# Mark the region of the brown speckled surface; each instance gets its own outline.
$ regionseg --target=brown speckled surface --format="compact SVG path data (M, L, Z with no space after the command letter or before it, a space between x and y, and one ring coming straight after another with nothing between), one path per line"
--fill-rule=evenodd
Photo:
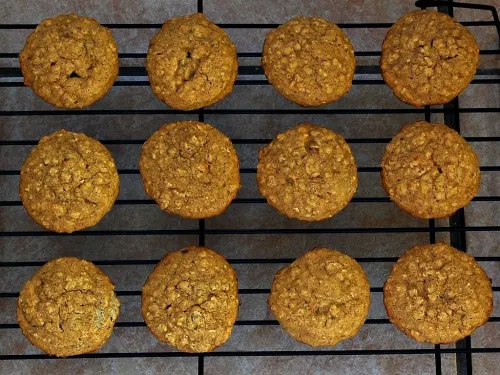
M334 247L354 257L397 257L414 244L429 242L429 233L355 233L304 235L251 234L207 235L204 244L229 258L294 258L315 246ZM60 256L75 256L92 260L160 259L166 252L199 243L197 234L150 236L88 236L0 237L0 262L43 261ZM296 15L321 16L337 23L368 22L393 22L405 12L416 9L413 1L330 0L283 2L263 0L203 0L205 14L216 23L281 23ZM433 354L415 355L354 356L205 357L205 374L378 374L435 374L435 358ZM392 137L403 124L423 119L423 113L379 114L298 114L285 115L205 114L205 120L232 138L270 138L294 125L305 121L324 125L347 138ZM183 120L198 120L197 114L178 114L7 116L0 117L0 140L34 140L62 128L87 134L99 140L122 139L146 140L162 123ZM170 17L193 13L198 8L195 0L153 0L145 2L100 0L52 2L47 1L4 0L0 14L0 23L37 23L44 18L71 11L96 18L101 23L160 23ZM245 205L234 203L221 216L205 221L208 229L276 228L425 227L429 222L409 217L390 202L365 203L353 202L336 217L321 223L302 223L284 218L265 204ZM0 361L0 374L158 374L198 374L198 357L178 358L106 358ZM165 214L155 204L117 205L93 230L197 229L199 223ZM216 351L263 350L312 350L292 340L279 326L238 325L227 343ZM336 346L334 350L435 348L411 340L389 324L370 324L363 327L357 336ZM220 109L300 109L278 95L271 86L236 85L232 94L211 108ZM357 85L340 100L323 108L336 109L411 109L397 100L385 85ZM99 353L134 352L172 352L172 348L158 342L144 326L136 327L116 327L110 340ZM88 109L166 109L147 86L114 86L104 98ZM466 136L500 136L500 112L460 113L461 133ZM136 266L101 265L119 290L139 291L154 264ZM24 87L0 87L0 110L52 110L49 106ZM273 275L283 264L234 264L242 288L270 288ZM459 97L460 108L500 108L500 86L472 84ZM149 41L157 29L115 29L113 33L121 53L146 53ZM500 232L467 232L467 251L476 256L500 256ZM467 225L499 226L500 203L475 201L465 208ZM36 231L41 229L32 222L22 206L0 206L0 231ZM345 28L356 51L379 51L387 28ZM0 329L0 355L41 354L39 350L30 345L17 328ZM267 294L241 294L240 320L273 319L266 304ZM240 52L259 52L267 29L226 29ZM3 267L0 273L0 292L18 293L23 282L32 275L36 267ZM378 167L385 144L350 143L359 167ZM141 144L107 145L120 169L137 169ZM500 347L500 322L490 322L476 331L471 338L473 347ZM31 146L0 146L0 170L18 170ZM378 173L361 172L356 197L385 197ZM0 52L18 53L31 29L3 30L0 34ZM471 356L474 374L497 375L500 353L476 353ZM119 199L147 199L138 174L122 174ZM120 296L122 309L118 322L141 322L140 296ZM380 289L391 267L389 262L362 262L371 286ZM493 26L469 27L483 50L499 49L499 40ZM472 142L483 166L500 165L498 143ZM19 201L17 193L19 177L15 175L0 175L0 200ZM500 195L500 171L483 172L479 196ZM258 145L236 144L242 168L255 168ZM15 298L0 298L0 324L15 324ZM242 187L237 198L259 198L254 174L242 174ZM486 11L455 10L459 21L492 20ZM387 318L379 291L374 293L368 319ZM441 354L442 374L457 374L455 354ZM499 55L482 54L479 69L500 69ZM481 262L496 287L500 286L499 262ZM120 66L144 66L145 58L121 58ZM358 56L357 65L378 65L378 57ZM0 67L19 67L17 58L0 58ZM260 58L239 58L240 65L258 66ZM500 292L495 292L494 318L500 316ZM381 79L380 74L358 75L354 79ZM443 114L432 113L431 122L443 122ZM449 242L448 233L436 233L437 240ZM499 0L474 1L500 6ZM241 76L237 79L265 79L261 76ZM448 226L448 220L437 220L437 226ZM478 78L500 78L492 74ZM22 78L0 78L2 82ZM118 80L132 79L121 75Z

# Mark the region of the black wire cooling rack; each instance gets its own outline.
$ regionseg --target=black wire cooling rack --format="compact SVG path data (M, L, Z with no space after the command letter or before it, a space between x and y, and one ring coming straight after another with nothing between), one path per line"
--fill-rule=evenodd
M478 226L466 225L464 209L461 209L449 219L449 226L437 226L435 220L429 220L427 227L343 227L279 229L264 228L220 229L205 229L205 220L199 220L197 227L189 229L101 230L88 230L74 233L69 236L153 236L192 235L198 236L199 245L205 245L205 235L257 235L272 234L281 235L294 234L311 235L329 233L390 233L402 235L414 232L429 233L429 243L435 243L437 233L449 233L451 245L463 251L467 251L466 238L468 232L500 232L500 226ZM224 349L204 354L192 354L176 352L98 352L71 358L67 360L83 358L198 357L198 374L204 374L205 357L332 356L359 356L361 361L365 355L433 355L435 359L435 374L442 374L442 355L455 354L458 374L473 374L472 353L500 353L500 347L472 347L470 336L452 346L417 349L375 349L365 348L349 350L290 350L229 351ZM460 133L460 114L468 113L500 112L500 108L482 107L460 108L458 98L441 107L409 108L396 109L386 108L328 109L203 109L188 113L198 116L199 121L204 121L205 114L227 114L240 115L263 114L354 114L421 114L429 122L433 113L442 115L447 125ZM168 109L92 109L88 110L0 110L0 127L2 119L20 116L97 115L140 115L179 114L179 111ZM490 11L493 21L462 22L466 26L495 27L500 38L500 24L497 12L493 6L445 1L418 1L414 4L420 8L433 7L452 16L455 8ZM23 83L17 78L22 76L19 68L0 67L0 88L22 87ZM253 78L262 75L261 66L241 66L238 72L251 78L237 80L235 85L268 85L267 80ZM474 84L491 86L491 90L499 90L500 79L483 77L500 74L500 69L478 69ZM110 260L94 260L95 264L103 266L136 266L157 264L158 259L133 260ZM238 265L273 264L290 263L294 259L232 258L228 262ZM68 236L44 231L0 231L0 238L15 237ZM43 354L14 354L0 353L0 361L42 360L51 358ZM2 261L0 267L5 271L19 267L34 267L43 265L43 261L24 261L10 262ZM220 24L224 29L266 29L277 27L277 24ZM145 67L120 67L120 77L146 77ZM389 28L391 23L347 23L338 25L343 28ZM0 140L0 146L28 146L37 144L38 139ZM111 29L160 28L161 24L107 24ZM266 326L279 324L274 320L240 320L235 323L239 326ZM389 142L391 138L347 138L350 144L363 143L383 144ZM150 199L120 199L115 205L142 205L155 204ZM121 145L142 144L144 139L121 140L117 139L102 140L106 145ZM380 74L378 64L356 67L356 74ZM247 144L262 145L268 143L270 139L259 138L245 139L233 139L234 144ZM114 86L149 86L148 80L118 80ZM387 197L355 197L352 202L367 203L390 202ZM397 257L357 257L358 262L395 262ZM7 337L9 331L18 329L17 323L0 324L0 342ZM0 24L0 30L33 29L35 24L13 24ZM232 203L249 205L266 203L262 198L238 198ZM355 79L353 85L384 85L383 79ZM267 294L270 289L254 288L239 289L239 294ZM500 142L500 137L465 137L470 142ZM116 327L145 327L144 321L117 322ZM120 59L146 58L145 53L120 53ZM500 196L477 196L473 201L500 202ZM367 319L366 325L390 325L388 319ZM140 290L118 290L118 296L140 296ZM19 200L1 200L0 207L22 206ZM355 56L380 57L380 51L358 51ZM479 261L500 263L500 256L475 257ZM15 299L19 294L15 292L0 292L0 299ZM500 165L481 166L481 171L500 172ZM137 169L119 169L120 176L139 174ZM0 170L0 176L19 176L18 170ZM481 50L480 55L500 55L500 49ZM358 172L380 172L379 167L360 167ZM244 53L237 53L240 58L261 57L260 53ZM0 59L17 58L17 53L0 53ZM255 174L256 168L241 168L241 174ZM203 13L203 0L198 0L198 11ZM500 316L490 317L490 322L500 322ZM382 293L382 288L370 288L375 293ZM16 251L11 248L1 248L2 252ZM500 286L494 286L494 292L500 292ZM2 223L9 219L4 217Z

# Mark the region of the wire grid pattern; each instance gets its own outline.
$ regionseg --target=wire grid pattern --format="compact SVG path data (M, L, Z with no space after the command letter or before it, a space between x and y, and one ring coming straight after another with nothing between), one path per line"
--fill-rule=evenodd
M0 238L73 237L101 236L112 239L117 236L140 236L158 238L178 235L196 237L199 245L205 245L207 235L232 235L250 239L262 235L288 235L311 236L326 234L391 234L403 236L413 233L428 233L428 241L435 244L437 235L449 235L449 244L463 251L467 250L466 234L470 232L498 232L500 227L489 225L466 225L465 212L462 208L445 223L429 220L426 226L376 227L356 226L340 227L324 225L319 227L302 225L283 228L233 228L223 229L207 227L205 220L200 220L188 228L128 229L110 230L92 229L67 235L35 230L1 230ZM316 350L299 346L289 350L268 350L264 347L257 350L228 350L223 347L213 352L204 354L193 354L170 351L104 351L83 355L69 360L80 358L197 357L197 373L204 374L207 357L357 356L386 355L434 355L435 374L442 374L442 356L449 354L456 355L457 374L473 374L472 353L500 353L500 347L477 347L472 345L471 338L467 337L453 345L418 346L414 348L373 349L366 347L344 349L335 347ZM458 98L441 107L409 108L277 109L222 109L216 108L202 109L188 113L197 116L199 121L205 121L205 115L252 115L256 114L283 115L289 114L312 115L343 114L347 115L372 114L419 114L429 122L433 114L442 115L445 123L460 133L460 115L466 113L499 112L500 108L480 107L460 108ZM166 109L129 109L51 110L4 110L0 112L0 118L21 116L106 115L144 115L181 114L177 110ZM492 12L493 21L480 21L462 22L467 26L496 27L500 38L500 25L496 9L491 6L443 1L417 1L415 5L421 8L434 7L453 16L454 8L484 9ZM293 261L294 257L278 258L233 257L227 260L236 267L251 267L255 265L283 265ZM144 67L120 67L120 76L132 79L116 81L115 86L149 86L148 80L133 80L147 75ZM239 74L250 78L236 80L236 86L268 85L267 80L254 78L263 74L260 66L240 66ZM108 259L93 260L96 265L109 267L130 266L135 267L155 265L159 258L134 260ZM19 68L0 67L0 88L23 87L22 81L14 79L22 76ZM499 74L498 69L480 69L473 83L479 85L491 85L491 90L498 90L500 79L483 77L483 75ZM42 360L51 358L41 353L20 354L13 352L0 353L0 361ZM0 265L8 276L11 270L41 266L45 261L1 261ZM236 326L277 326L278 322L272 319L240 319L236 322ZM363 264L390 264L396 261L397 257L366 256L355 258ZM118 199L115 205L151 208L154 202L148 199ZM250 296L266 297L270 288L248 286L239 290L241 297ZM347 138L349 144L384 144L390 141L389 137ZM35 145L38 139L0 140L0 146L23 147ZM116 146L141 145L145 139L105 139L102 143ZM235 145L265 145L271 138L232 138ZM274 28L278 24L220 24L225 29L246 28ZM338 24L344 28L387 28L392 24L378 23L358 23L354 24ZM389 203L388 197L369 197L355 196L353 203ZM266 204L264 198L236 198L232 205L257 205ZM109 28L160 28L160 24L108 24ZM356 68L356 75L379 74L379 66L361 65ZM130 329L136 327L145 329L145 322L138 321L119 321L115 327ZM375 317L366 321L368 332L372 327L391 324L387 318ZM10 330L19 331L16 323L1 323L0 328L0 343ZM500 136L465 137L469 142L499 142ZM353 85L384 85L382 79L355 79ZM25 24L0 24L0 29L32 29L37 25ZM140 296L140 289L130 290L118 290L117 295L123 298ZM500 196L487 195L474 198L475 202L500 202ZM139 173L137 168L119 168L122 181L128 175L135 175ZM22 206L19 200L0 200L0 208ZM500 256L484 256L475 258L483 262L492 262L497 268ZM120 53L120 59L145 58L145 53ZM19 176L19 169L1 169L0 176ZM380 167L359 167L359 173L379 173ZM18 292L0 292L0 299L17 299ZM500 165L481 166L482 172L500 172ZM237 55L241 58L260 58L260 53L244 52ZM356 52L356 56L380 56L380 51ZM243 175L254 176L256 168L240 168ZM481 51L481 55L500 55L500 49ZM0 58L17 58L17 53L0 53ZM381 295L382 287L372 287L371 292ZM203 0L198 0L198 11L203 13ZM500 316L492 316L489 322L500 322ZM500 292L500 286L494 285L494 292ZM1 249L8 252L14 249Z

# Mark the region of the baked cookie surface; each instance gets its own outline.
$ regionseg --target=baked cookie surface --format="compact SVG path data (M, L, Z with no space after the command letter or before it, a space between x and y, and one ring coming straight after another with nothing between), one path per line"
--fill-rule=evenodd
M415 246L402 255L393 267L384 287L384 302L390 321L407 335L418 341L437 344L444 343L452 343L469 335L478 327L486 323L493 309L493 296L490 279L473 257L445 244L428 244Z
M146 193L157 202L161 209L180 216L193 219L206 218L220 214L230 203L235 197L240 186L239 163L237 154L229 138L213 127L204 123L193 121L182 121L164 125L153 134L144 144L140 160L140 171Z
M353 47L347 36L334 24L322 18L302 17L296 17L268 33L263 46L262 65L265 75L278 92L286 98L302 106L320 106L337 100L350 90L356 64Z
M106 28L102 26L94 19L73 14L58 16L42 21L29 36L19 57L25 85L30 87L37 95L47 102L57 107L64 108L82 108L90 105L104 96L112 86L118 75L119 65L117 47L111 32Z
M454 130L443 124L436 124L420 121L403 127L387 146L382 158L381 166L382 183L389 197L402 209L413 216L426 219L448 217L460 208L464 207L477 193L480 185L480 176L479 161L472 147Z
M354 259L338 251L316 247L297 259L289 266L283 268L275 275L269 299L270 308L282 327L293 337L298 341L311 346L332 346L355 335L366 320L370 304L370 287L364 271Z
M144 285L142 292L142 315L148 327L158 340L173 346L182 352L208 352L223 344L228 340L237 317L239 304L238 295L238 284L236 273L222 256L208 248L192 246L184 249L168 253L156 266Z
M350 149L343 137L326 128L308 123L302 123L280 134L268 145L259 151L259 160L257 168L257 180L260 192L267 200L269 204L288 217L308 221L320 221L331 217L346 207L356 191L358 182L356 162Z
M64 130L60 130L41 139L37 146L33 148L21 167L19 193L23 204L32 219L47 230L68 233L95 225L111 210L119 191L119 176L112 155L100 142L82 133L75 133Z
M148 50L146 67L153 91L157 98L173 108L186 111L209 106L219 101L231 92L238 73L238 60L235 46L223 30L211 22L201 12L192 15L170 19L163 25L161 29L152 39Z
M408 104L416 106L444 104L449 102L465 89L474 77L479 61L479 47L473 35L463 26L448 15L436 11L422 10L405 14L390 28L383 42L380 63L382 75L385 81L399 99Z
M98 350L110 337L119 312L120 303L115 294L113 285L106 274L90 262L72 257L63 257L51 261L42 266L24 285L17 302L17 317L22 333L33 344L48 354L63 357L87 353Z

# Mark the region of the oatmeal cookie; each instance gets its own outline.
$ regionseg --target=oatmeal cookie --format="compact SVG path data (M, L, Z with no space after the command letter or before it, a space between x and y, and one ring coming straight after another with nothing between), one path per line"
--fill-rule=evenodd
M61 130L42 138L37 146L33 148L21 167L19 193L23 204L32 219L47 230L68 233L96 225L111 209L117 197L119 190L119 176L112 155L100 142L81 133L74 133L65 130Z
M473 35L463 26L448 15L436 11L422 10L405 14L390 28L383 42L380 63L382 75L385 81L399 99L408 104L416 106L444 104L449 102L465 89L473 78L479 63L479 47Z
M405 334L418 341L436 344L453 343L469 335L478 327L486 323L493 309L493 296L490 279L473 257L446 244L427 244L415 246L402 255L393 267L384 287L384 302L390 321L398 327Z
M296 17L268 33L265 39L261 64L269 81L281 95L299 105L308 107L326 104L337 100L351 89L356 64L353 46L347 37L338 26L322 18L302 17Z
M303 123L280 134L267 146L259 150L259 162L257 168L257 180L260 192L267 200L269 204L288 217L308 221L320 221L331 217L346 207L356 191L358 182L356 162L350 149L343 137L326 128L308 123Z
M313 346L332 346L355 335L366 320L370 304L370 287L364 271L355 260L339 251L321 248L315 248L300 257L289 266L282 269L275 275L269 299L270 308L283 328L298 341Z
M480 176L479 161L472 147L455 131L443 124L433 124L422 121L404 126L387 146L381 162L382 170L381 174L383 186L391 199L402 209L413 216L426 219L447 217L466 205L477 193L480 185Z
M111 32L106 28L102 26L94 19L73 14L58 16L42 21L29 36L19 57L25 85L30 87L37 95L47 102L57 107L64 108L82 108L90 105L104 96L112 86L118 75L119 65L117 47Z
M198 219L211 217L220 214L231 203L240 187L239 164L237 154L229 138L210 125L194 121L181 121L164 125L153 134L144 144L140 160L140 171L146 193L157 202L161 209L186 218Z
M210 21L201 13L175 18L167 21L151 41L148 52L146 67L153 91L157 98L173 108L186 111L209 106L219 101L231 92L238 73L238 60L235 46L224 31Z
M236 273L222 256L208 248L192 246L184 249L168 253L156 266L144 285L142 292L142 315L151 332L162 342L167 343L184 352L208 352L223 344L228 340L237 317L239 304L238 297L238 285Z
M24 284L17 302L17 317L22 333L31 343L50 355L65 357L92 352L97 350L106 343L111 334L119 313L120 303L114 292L114 286L106 274L90 262L72 257L65 257L51 260L43 266Z

